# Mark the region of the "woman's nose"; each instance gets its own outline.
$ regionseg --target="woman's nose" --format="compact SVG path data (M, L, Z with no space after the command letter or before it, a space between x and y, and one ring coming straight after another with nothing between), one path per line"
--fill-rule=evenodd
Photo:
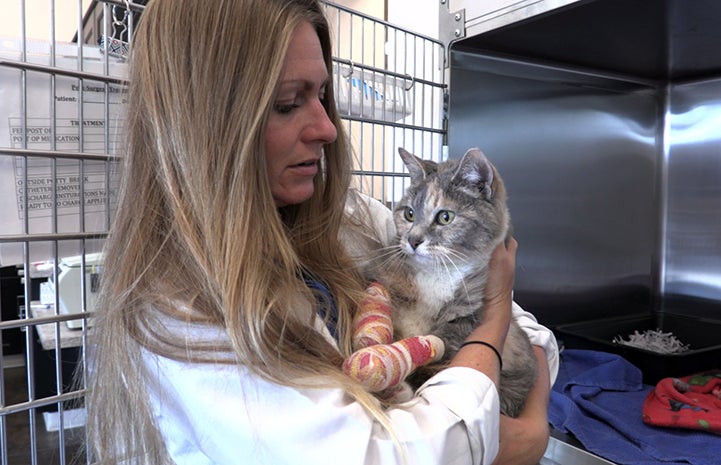
M326 143L331 143L335 141L337 137L337 129L329 117L327 112L323 104L320 100L316 100L313 105L313 109L314 113L312 121L310 125L312 139Z

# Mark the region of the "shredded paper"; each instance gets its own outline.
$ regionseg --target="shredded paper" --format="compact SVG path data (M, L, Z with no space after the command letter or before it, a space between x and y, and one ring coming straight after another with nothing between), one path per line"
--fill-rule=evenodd
M668 354L681 353L690 350L689 345L683 343L675 336L670 332L665 332L658 329L654 330L646 330L642 332L636 331L628 336L627 340L618 335L613 339L613 343L635 347L663 354Z

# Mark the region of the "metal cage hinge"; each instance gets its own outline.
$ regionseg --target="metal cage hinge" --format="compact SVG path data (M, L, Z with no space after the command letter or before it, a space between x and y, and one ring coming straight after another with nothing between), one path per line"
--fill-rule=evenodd
M439 0L439 39L444 45L444 67L450 67L450 48L452 43L460 39L465 38L466 34L465 21L465 9L461 9L455 12L450 12L449 0Z

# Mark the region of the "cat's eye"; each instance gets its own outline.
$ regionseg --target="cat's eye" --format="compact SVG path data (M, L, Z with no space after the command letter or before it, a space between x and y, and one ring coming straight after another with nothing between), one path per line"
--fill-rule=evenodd
M455 213L451 211L446 210L442 210L437 214L436 218L436 222L441 225L447 225L451 223L455 217Z
M403 214L406 221L413 222L414 220L414 210L410 207L405 207Z

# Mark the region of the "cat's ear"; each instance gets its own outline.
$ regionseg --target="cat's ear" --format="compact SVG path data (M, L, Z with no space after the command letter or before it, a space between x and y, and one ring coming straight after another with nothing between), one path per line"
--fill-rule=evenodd
M400 146L398 150L400 156L407 168L410 174L412 182L415 183L422 181L428 172L425 162L421 158L417 157Z
M476 148L471 148L464 154L454 175L454 180L461 181L478 187L485 198L491 199L493 195L492 186L494 179L494 174L492 166L480 149Z

